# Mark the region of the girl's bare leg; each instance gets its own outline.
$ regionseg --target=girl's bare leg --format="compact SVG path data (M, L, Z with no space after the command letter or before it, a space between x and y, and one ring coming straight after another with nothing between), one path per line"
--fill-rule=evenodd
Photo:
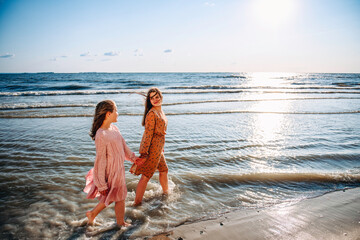
M143 175L142 175L141 179L140 179L136 189L136 195L134 203L134 206L140 205L142 201L143 197L144 194L147 186L147 184L150 179L147 177Z
M100 203L100 201L92 211L88 211L86 214L86 215L88 219L88 224L93 224L93 222L96 216L105 208L106 208L106 205L104 203Z
M127 223L124 221L125 209L125 200L121 201L115 202L115 210L117 225L121 227L122 226L126 226L124 227L131 226L131 224Z
M159 175L159 180L160 184L162 187L163 192L164 194L168 194L168 173L167 171L165 172L160 172Z

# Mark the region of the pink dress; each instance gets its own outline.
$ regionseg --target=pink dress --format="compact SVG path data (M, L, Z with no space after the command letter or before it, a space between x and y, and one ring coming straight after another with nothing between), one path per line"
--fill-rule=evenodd
M83 191L87 193L87 198L90 199L98 198L100 202L105 203L106 206L113 202L125 200L127 193L125 178L124 159L134 163L136 156L128 147L118 128L112 124L109 129L105 130L100 128L97 130L95 138L96 156L94 167L86 174L86 185ZM100 192L109 188L109 193L105 196L101 195Z

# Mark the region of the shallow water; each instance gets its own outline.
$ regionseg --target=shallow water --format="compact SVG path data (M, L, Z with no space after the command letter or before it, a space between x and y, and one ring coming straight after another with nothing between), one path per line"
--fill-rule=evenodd
M39 74L0 74L0 166L1 238L13 238L108 239L145 237L164 231L183 223L238 209L266 207L281 203L291 203L340 189L360 186L360 74L232 73L179 73L121 74L99 73L59 74L43 73ZM126 173L128 192L126 214L134 227L120 230L114 227L115 217L113 206L102 212L97 218L97 225L86 227L85 213L96 205L97 200L87 200L82 190L85 184L84 176L93 165L95 150L94 144L88 135L96 102L105 99L114 99L118 106L119 118L116 124L133 152L138 151L143 131L141 124L143 105L142 97L134 92L144 91L151 86L158 86L164 93L164 110L168 117L169 123L166 139L165 154L168 163L171 193L168 197L162 196L157 173L153 177L146 191L144 204L138 208L131 207L139 177ZM126 162L126 170L130 168L130 163Z

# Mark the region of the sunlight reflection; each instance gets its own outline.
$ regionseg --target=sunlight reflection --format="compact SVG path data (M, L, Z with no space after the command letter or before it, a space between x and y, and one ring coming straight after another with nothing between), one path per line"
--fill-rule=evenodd
M251 110L261 112L263 112L259 114L255 114L253 120L253 140L257 142L261 142L263 144L270 144L275 141L282 139L283 133L285 130L287 125L286 120L286 115L279 113L272 113L275 112L284 112L288 111L289 107L287 101L272 101L270 102L261 102L254 105Z
M288 125L287 115L280 112L287 112L291 111L291 106L289 101L279 101L256 101L249 107L249 111L259 112L259 114L253 114L252 128L252 132L249 140L256 144L262 146L257 149L254 158L257 159L251 162L251 167L257 171L263 172L274 171L273 167L274 163L268 161L281 154L282 141L284 141L284 134L287 130ZM295 74L264 73L257 73L252 75L251 82L250 84L260 86L267 86L270 88L276 88L284 84L288 77ZM263 93L258 99L267 99L269 94ZM281 94L283 99L286 99L286 95Z
M254 115L253 128L253 139L265 143L271 141L276 140L281 137L283 130L283 126L286 125L285 120L285 114L275 114L281 112L286 112L290 110L289 101L260 101L254 103L249 110L258 112L262 113ZM254 73L252 76L252 84L257 85L272 87L276 88L284 83L288 77L295 75L291 73ZM267 98L265 93L261 98ZM281 94L283 99L285 94Z
M284 204L279 205L278 207L269 212L269 216L276 227L271 228L271 232L281 235L285 233L297 232L300 229L304 229L310 220L311 221L306 215L302 214L298 214L299 210L294 206L290 206L297 202L295 199L295 201Z
M278 87L284 84L286 79L295 77L299 75L298 73L280 72L255 72L257 73L252 73L248 75L248 79L250 79L250 80L247 85L254 86L263 86L274 87Z
M259 145L254 153L253 158L249 165L254 171L259 172L275 172L280 171L275 166L277 162L273 160L277 158L276 157L281 155L281 148L282 144L279 142L283 141L283 135L282 137L284 122L285 120L281 114L255 114L254 117L251 140L254 144Z
M279 114L259 114L255 119L253 128L254 132L254 137L255 137L259 140L261 139L262 142L268 142L274 140L276 140L279 134L281 134L281 129L283 118L283 116Z

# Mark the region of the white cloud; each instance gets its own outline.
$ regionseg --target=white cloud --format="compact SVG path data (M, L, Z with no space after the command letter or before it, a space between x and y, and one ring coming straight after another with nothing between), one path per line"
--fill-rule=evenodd
M164 50L164 53L172 53L174 51L171 49L168 49Z
M50 61L56 61L60 58L68 58L68 56L64 55L60 56L57 56L51 59L48 60Z
M143 56L143 50L141 49L138 49L134 50L134 56Z
M104 53L104 56L119 56L120 54L120 52L114 51L110 51L112 52L108 52Z
M90 52L87 52L79 55L82 57L90 56Z
M11 58L15 57L15 54L11 54L7 53L3 55L0 55L0 58Z
M213 7L215 6L215 3L211 2L205 2L204 4L206 5L204 6Z

